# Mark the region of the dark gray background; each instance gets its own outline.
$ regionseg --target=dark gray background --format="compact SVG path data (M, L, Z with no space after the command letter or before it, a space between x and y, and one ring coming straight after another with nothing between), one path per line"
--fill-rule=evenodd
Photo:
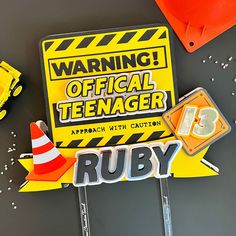
M62 190L37 193L17 193L19 185L24 182L26 171L18 164L10 166L10 157L17 159L20 153L31 151L29 127L29 122L46 118L45 111L38 48L38 43L41 38L49 34L69 32L163 22L167 22L153 0L69 0L42 0L38 1L22 0L1 0L0 11L0 58L7 61L23 72L26 87L24 93L11 104L9 116L0 124L0 171L5 172L0 177L0 189L4 192L0 193L0 236L7 236L19 235L26 236L62 236L67 235L74 236L81 235L80 228L80 222L76 189L72 187ZM216 177L189 179L173 179L169 181L171 198L174 236L181 236L235 236L236 214L236 174L235 170L236 160L236 135L234 121L236 117L235 101L236 97L230 94L236 90L236 83L232 81L236 76L236 61L231 62L228 68L223 70L220 65L208 62L204 64L200 61L210 55L219 62L226 61L229 56L236 56L236 29L235 26L199 50L192 54L187 53L178 39L174 35L174 44L179 92L180 96L199 86L206 88L219 106L232 126L232 132L211 147L205 158L220 168L220 176ZM92 235L99 236L145 236L162 235L161 217L158 182L153 179L133 183L120 183L112 185L104 185L88 188ZM7 153L8 148L14 143L18 144L15 152ZM12 209L11 202L17 204L17 209ZM17 134L16 139L10 134L14 130ZM8 171L3 170L5 163L9 165ZM13 179L13 183L9 184L9 179ZM210 81L211 77L215 78L214 82ZM6 190L10 185L12 190Z

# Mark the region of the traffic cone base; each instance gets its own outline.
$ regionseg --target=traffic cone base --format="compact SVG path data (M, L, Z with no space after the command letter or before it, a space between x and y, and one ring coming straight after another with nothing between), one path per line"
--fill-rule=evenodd
M66 161L64 165L63 165L58 169L54 171L48 173L42 174L36 174L34 170L31 172L26 176L26 180L35 181L48 181L55 182L59 180L67 171L68 170L69 170L71 166L73 166L76 161L76 158L65 158Z
M194 0L183 0L179 1L165 0L155 0L157 4L167 19L169 23L185 47L188 52L193 52L228 29L232 27L236 24L236 16L234 13L236 10L236 4L235 0L219 0L217 1L213 0L209 1L201 0L196 1Z

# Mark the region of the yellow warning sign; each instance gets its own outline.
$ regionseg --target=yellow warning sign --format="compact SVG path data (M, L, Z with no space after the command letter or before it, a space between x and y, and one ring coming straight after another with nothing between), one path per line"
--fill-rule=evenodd
M170 31L167 26L153 25L86 32L81 33L49 36L41 41L41 51L44 82L49 128L52 139L58 148L75 149L119 145L155 140L172 135L162 118L163 112L175 105L176 98L171 49Z

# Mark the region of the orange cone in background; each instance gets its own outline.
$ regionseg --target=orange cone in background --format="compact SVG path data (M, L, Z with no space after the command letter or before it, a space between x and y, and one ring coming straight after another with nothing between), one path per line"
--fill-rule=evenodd
M182 42L188 52L192 52L199 48L208 42L236 24L236 0L180 0L176 1L170 0L155 0L161 10L176 33L179 38Z
M43 181L56 181L65 174L66 171L76 162L76 158L64 158L58 150L50 140L45 134L35 123L31 123L30 126L32 145L33 158L34 170L26 176L26 180Z

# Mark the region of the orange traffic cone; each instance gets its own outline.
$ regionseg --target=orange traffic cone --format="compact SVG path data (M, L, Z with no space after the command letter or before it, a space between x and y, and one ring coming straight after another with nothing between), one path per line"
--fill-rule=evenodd
M199 48L228 29L236 25L236 1L234 0L180 0L176 1L170 0L155 0L161 10L180 39L184 45L188 52L192 52Z
M31 123L30 125L32 144L34 170L26 176L26 180L43 181L57 181L60 177L64 175L67 170L76 162L76 158L64 158L58 150L50 140L45 134L35 123Z

